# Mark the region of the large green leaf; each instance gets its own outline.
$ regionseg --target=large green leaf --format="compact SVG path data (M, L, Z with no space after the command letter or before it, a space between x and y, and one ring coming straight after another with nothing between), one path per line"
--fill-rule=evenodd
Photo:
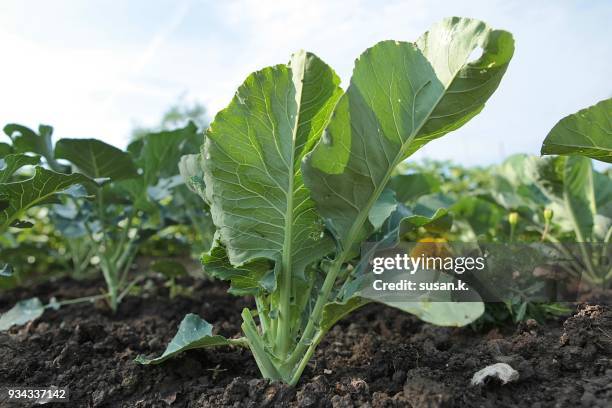
M31 156L24 154L9 154L0 160L0 183L5 183L9 181L14 173L22 167L29 165L35 165L39 164L40 160L39 156Z
M497 87L506 70L514 49L512 36L508 32L493 30L479 20L452 18L443 21L419 39L417 44L393 41L384 41L365 51L357 61L348 90L339 102L321 143L307 156L303 166L304 178L319 211L343 247L352 246L371 233L374 228L367 219L370 210L385 188L396 166L424 144L461 126L482 110L486 101ZM483 55L471 63L470 55L478 47L483 48Z
M184 351L191 349L228 345L232 343L223 336L212 334L212 325L194 314L188 314L182 321L176 334L163 353L160 357L149 359L140 355L134 360L141 364L158 364Z
M612 99L606 99L591 107L583 109L560 120L549 133L543 143L541 151L542 154L581 155L605 162L612 163Z
M53 127L45 125L40 125L38 134L26 126L15 124L9 124L4 127L4 132L12 139L14 148L16 153L34 153L44 157L48 164L54 171L61 172L66 171L65 167L58 163L55 158L52 139Z
M313 54L298 52L293 56L289 65L276 65L251 74L239 89L229 106L217 114L207 134L203 161L207 200L211 206L211 212L232 265L240 267L262 257L276 262L277 278L282 286L280 303L287 303L292 297L291 314L300 314L304 296L308 296L305 267L333 250L333 242L324 232L324 226L303 183L300 165L301 159L318 141L340 94L339 79L331 69ZM290 318L281 315L281 320Z
M109 178L112 180L120 180L132 178L138 176L136 168L130 154L97 139L60 139L56 145L55 150L55 157L59 159L64 159L69 161L82 173L92 178Z
M36 167L34 176L26 180L9 183L0 184L0 232L10 226L15 226L24 225L18 222L28 209L37 205L50 203L57 200L58 195L65 194L73 195L79 193L73 188L79 184L90 185L97 185L89 178L81 174L65 174L59 173L40 167Z

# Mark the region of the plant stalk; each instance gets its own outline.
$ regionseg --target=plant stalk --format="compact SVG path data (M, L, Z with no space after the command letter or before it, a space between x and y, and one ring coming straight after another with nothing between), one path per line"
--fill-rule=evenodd
M101 295L96 295L83 297L72 299L61 301L56 303L56 305L62 306L87 302L95 301L95 300L107 298L110 295L106 294L99 294ZM55 305L47 304L49 305L45 305L45 308L53 308Z
M264 377L273 380L277 380L282 379L282 377L266 351L265 345L261 337L256 328L256 326L249 309L245 308L242 313L243 321L241 327L245 335L248 340L251 351L261 372Z

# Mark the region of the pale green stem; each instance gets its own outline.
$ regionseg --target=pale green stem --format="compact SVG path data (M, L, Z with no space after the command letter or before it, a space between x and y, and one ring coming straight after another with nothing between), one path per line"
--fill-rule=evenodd
M285 358L288 352L291 339L291 309L292 283L292 276L293 272L291 260L292 255L292 244L293 236L292 232L293 224L293 172L291 175L287 196L287 211L285 215L285 232L281 262L281 273L279 311L278 320L278 333L276 337L276 348L281 358ZM291 160L292 164L294 152L292 150Z
M323 331L319 330L300 361L288 383L292 386L296 385L308 363L312 357L314 353L316 348L324 336L325 333Z
M606 259L608 254L608 245L610 241L612 238L612 227L610 227L607 232L604 238L603 244L602 246L600 258L602 259Z
M270 359L269 355L266 351L265 345L261 337L256 328L255 323L249 310L245 308L242 313L243 321L241 327L248 340L251 351L263 376L268 379L277 380L282 378L275 365Z
M125 249L116 263L117 269L121 269L121 274L118 285L121 287L125 284L129 270L137 253L137 249L134 244L137 239L137 234L132 238L131 238Z
M105 281L107 285L108 292L110 299L110 306L114 313L117 311L118 303L117 296L118 298L118 289L117 285L116 278L117 273L112 264L107 258L101 257L101 268Z
M110 295L106 294L102 294L100 295L96 295L71 299L63 301L58 302L54 305L50 304L45 305L44 307L47 308L52 308L58 305L62 306L81 303L87 302L91 302L100 299L106 298Z
M129 215L128 213L128 219L127 224L121 236L119 243L115 252L112 258L114 260L112 261L116 261L120 258L121 254L121 251L125 244L128 238L130 230L133 224L133 218L131 210Z
M551 220L547 219L545 221L545 226L541 236L541 241L545 241L549 232L550 226L550 221Z
M87 267L91 261L91 259L94 255L96 251L95 250L95 246L91 246L88 250L86 255L85 256L82 260L81 264L79 266L79 270L84 271Z
M245 337L239 337L241 338L233 339L227 339L230 344L230 345L247 349L251 348L248 339Z

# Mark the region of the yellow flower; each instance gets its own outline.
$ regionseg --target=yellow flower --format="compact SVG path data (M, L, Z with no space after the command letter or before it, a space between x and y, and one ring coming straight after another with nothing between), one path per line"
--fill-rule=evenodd
M448 241L444 238L426 237L419 240L414 247L411 252L411 257L418 257L422 255L426 257L438 257L443 258L448 257L452 257L452 254L450 248L447 244Z

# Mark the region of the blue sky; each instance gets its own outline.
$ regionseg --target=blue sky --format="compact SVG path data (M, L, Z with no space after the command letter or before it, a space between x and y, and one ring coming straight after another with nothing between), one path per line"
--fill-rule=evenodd
M537 153L548 130L563 116L612 96L612 3L608 1L393 1L296 0L292 1L248 0L224 1L185 0L131 1L74 0L35 1L3 0L0 4L0 54L3 58L0 80L0 123L17 122L32 126L44 123L54 125L56 137L95 137L123 147L133 125L154 125L167 107L181 98L203 102L212 115L228 103L237 87L250 72L262 67L288 61L290 54L301 48L314 52L336 69L346 86L355 59L364 49L383 39L414 40L432 24L446 16L458 15L482 19L494 27L512 31L516 41L516 52L505 78L483 112L460 130L427 145L415 158L451 159L464 164L489 164L515 152Z

